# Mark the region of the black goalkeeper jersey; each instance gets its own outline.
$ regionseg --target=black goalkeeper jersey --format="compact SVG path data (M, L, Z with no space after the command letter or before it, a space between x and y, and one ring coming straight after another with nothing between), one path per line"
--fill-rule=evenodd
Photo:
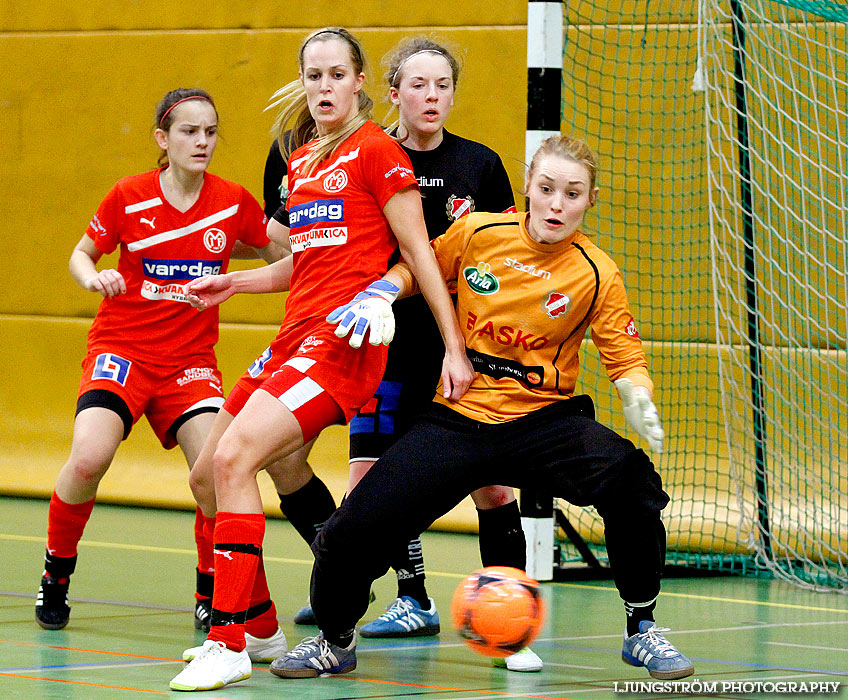
M441 235L457 220L474 211L501 212L515 210L515 202L511 185L500 157L491 148L445 131L442 143L431 151L417 151L406 148L421 192L424 217L431 240ZM405 424L431 403L440 376L444 348L437 324L423 296L419 294L396 302L393 306L396 322L395 338L389 347L388 363L384 379L403 383L405 396L398 408L398 421Z
M510 181L499 156L491 149L479 143L459 137L445 130L442 143L431 151L404 149L409 156L421 191L425 222L431 240L444 233L449 226L463 216L474 211L481 211L498 213L514 209L515 203Z

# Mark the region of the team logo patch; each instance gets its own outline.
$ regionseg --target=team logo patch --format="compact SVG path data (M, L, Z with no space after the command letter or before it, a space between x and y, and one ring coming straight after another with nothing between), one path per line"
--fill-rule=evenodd
M214 373L214 369L210 367L194 367L185 369L183 376L177 379L177 384L180 386L196 381L205 381L217 389L219 388L217 380Z
M148 280L144 280L140 292L141 296L146 299L154 301L172 301L184 303L190 303L185 295L185 285L178 283L173 283L157 284Z
M635 323L635 320L631 317L629 322L626 327L625 331L629 337L640 338L637 327Z
M348 183L348 174L342 169L336 169L325 177L323 181L323 186L324 190L330 193L338 192L344 189Z
M339 227L315 228L302 232L290 232L291 249L293 253L301 252L312 247L323 247L347 244L348 230L346 226Z
M496 293L499 289L499 281L497 277L491 273L491 266L485 262L481 262L475 267L468 267L463 270L463 275L471 290L478 294L487 295Z
M455 195L451 195L448 199L446 207L446 212L449 219L456 221L466 215L475 211L475 206L474 201L470 196L462 198L460 198Z
M272 358L273 354L271 348L267 347L260 355L250 366L247 371L252 378L256 378L262 374L265 364Z
M397 164L392 168L384 174L384 178L387 179L399 172L403 176L410 176L414 177L414 174L412 170L404 166Z
M310 335L303 340L297 351L299 353L303 353L308 352L312 348L317 347L324 344L323 340L313 335Z
M122 386L126 384L127 377L133 362L111 353L103 353L97 356L92 374L92 380L103 379L110 380L115 382Z
M102 225L97 215L95 215L89 224L92 229L98 233L98 235L105 235L107 232L106 228Z
M203 242L205 247L212 253L220 253L225 249L227 241L225 232L217 228L210 228L203 234Z
M291 207L289 211L289 224L291 229L302 228L318 223L337 223L344 220L344 200L340 198L318 200Z
M497 380L512 379L530 388L534 388L541 385L544 381L544 368L540 366L525 366L515 361L483 353L469 348L467 351L467 355L475 370L480 373L492 377Z
M522 263L516 259L512 258L506 258L504 262L505 266L533 276L545 279L550 279L551 275L549 271L537 269L534 263L529 265Z
M164 282L178 280L192 280L203 276L220 274L224 262L220 260L178 260L142 258L142 264L146 277Z
M550 318L554 319L567 314L570 309L571 303L571 298L567 295L554 291L549 293L548 297L544 304L544 309L546 313Z

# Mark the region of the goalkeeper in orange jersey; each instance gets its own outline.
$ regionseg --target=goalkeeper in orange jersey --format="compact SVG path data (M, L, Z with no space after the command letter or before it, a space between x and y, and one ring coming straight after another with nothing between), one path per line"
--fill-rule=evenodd
M387 571L393 549L424 529L473 490L492 483L546 490L579 506L594 506L604 521L608 554L615 582L626 609L626 628L621 658L628 664L645 667L655 679L678 679L694 673L692 663L663 636L653 617L664 562L666 534L659 514L670 500L647 453L595 420L591 397L574 395L581 341L589 329L606 369L619 392L627 421L655 451L661 450L664 436L652 397L653 387L618 267L580 229L584 215L597 199L595 158L586 145L565 135L545 140L531 161L527 181L528 213L473 213L457 221L432 244L445 280L457 282L457 312L471 362L478 374L464 396L448 402L438 390L430 411L373 466L330 519L315 540L311 599L320 632L272 663L271 669L277 676L295 678L347 672L356 667L354 626L367 608L370 582ZM385 275L405 295L415 291L413 278L402 262Z

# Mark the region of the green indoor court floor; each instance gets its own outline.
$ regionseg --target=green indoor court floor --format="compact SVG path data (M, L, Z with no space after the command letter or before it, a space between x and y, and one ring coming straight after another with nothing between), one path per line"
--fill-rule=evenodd
M79 549L79 562L71 587L72 622L62 631L42 631L34 621L33 605L41 571L48 502L0 497L0 699L89 700L167 696L184 698L192 695L169 691L168 682L180 670L182 649L202 642L192 623L195 556L192 513L100 505L95 510ZM686 696L666 684L636 685L651 680L644 670L627 666L620 660L623 608L610 581L543 584L548 611L546 624L533 647L546 664L542 673L519 674L492 667L490 661L468 650L449 626L450 595L463 576L479 566L476 536L427 532L423 538L429 590L441 610L443 631L438 637L407 640L360 639L357 670L344 676L294 680L277 679L259 664L249 680L195 696L215 699L301 698L306 700L407 698L441 700L474 700L516 698L662 698ZM759 697L747 689L814 688L813 683L843 684L835 693L815 693L804 696L848 697L848 596L804 591L774 580L720 577L666 579L658 607L657 622L673 630L666 636L694 661L701 697ZM265 564L282 625L291 645L316 629L293 625L292 615L306 600L311 553L286 521L269 519L265 542ZM374 583L378 601L368 610L370 620L394 598L393 576Z

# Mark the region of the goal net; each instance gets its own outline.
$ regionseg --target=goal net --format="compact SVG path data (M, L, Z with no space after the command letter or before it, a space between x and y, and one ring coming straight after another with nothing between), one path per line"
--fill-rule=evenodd
M656 398L667 436L665 453L653 456L673 501L663 513L669 535L667 564L713 571L776 575L813 588L848 591L848 229L848 7L831 1L703 0L687 9L653 10L651 4L595 2L567 2L563 62L563 130L585 138L599 154L601 198L585 224L622 270L657 389ZM573 545L585 542L599 559L603 556L603 529L594 511L563 504L555 554L562 570L587 557ZM619 403L591 343L584 344L582 390L596 398L599 420L638 441L625 425Z

